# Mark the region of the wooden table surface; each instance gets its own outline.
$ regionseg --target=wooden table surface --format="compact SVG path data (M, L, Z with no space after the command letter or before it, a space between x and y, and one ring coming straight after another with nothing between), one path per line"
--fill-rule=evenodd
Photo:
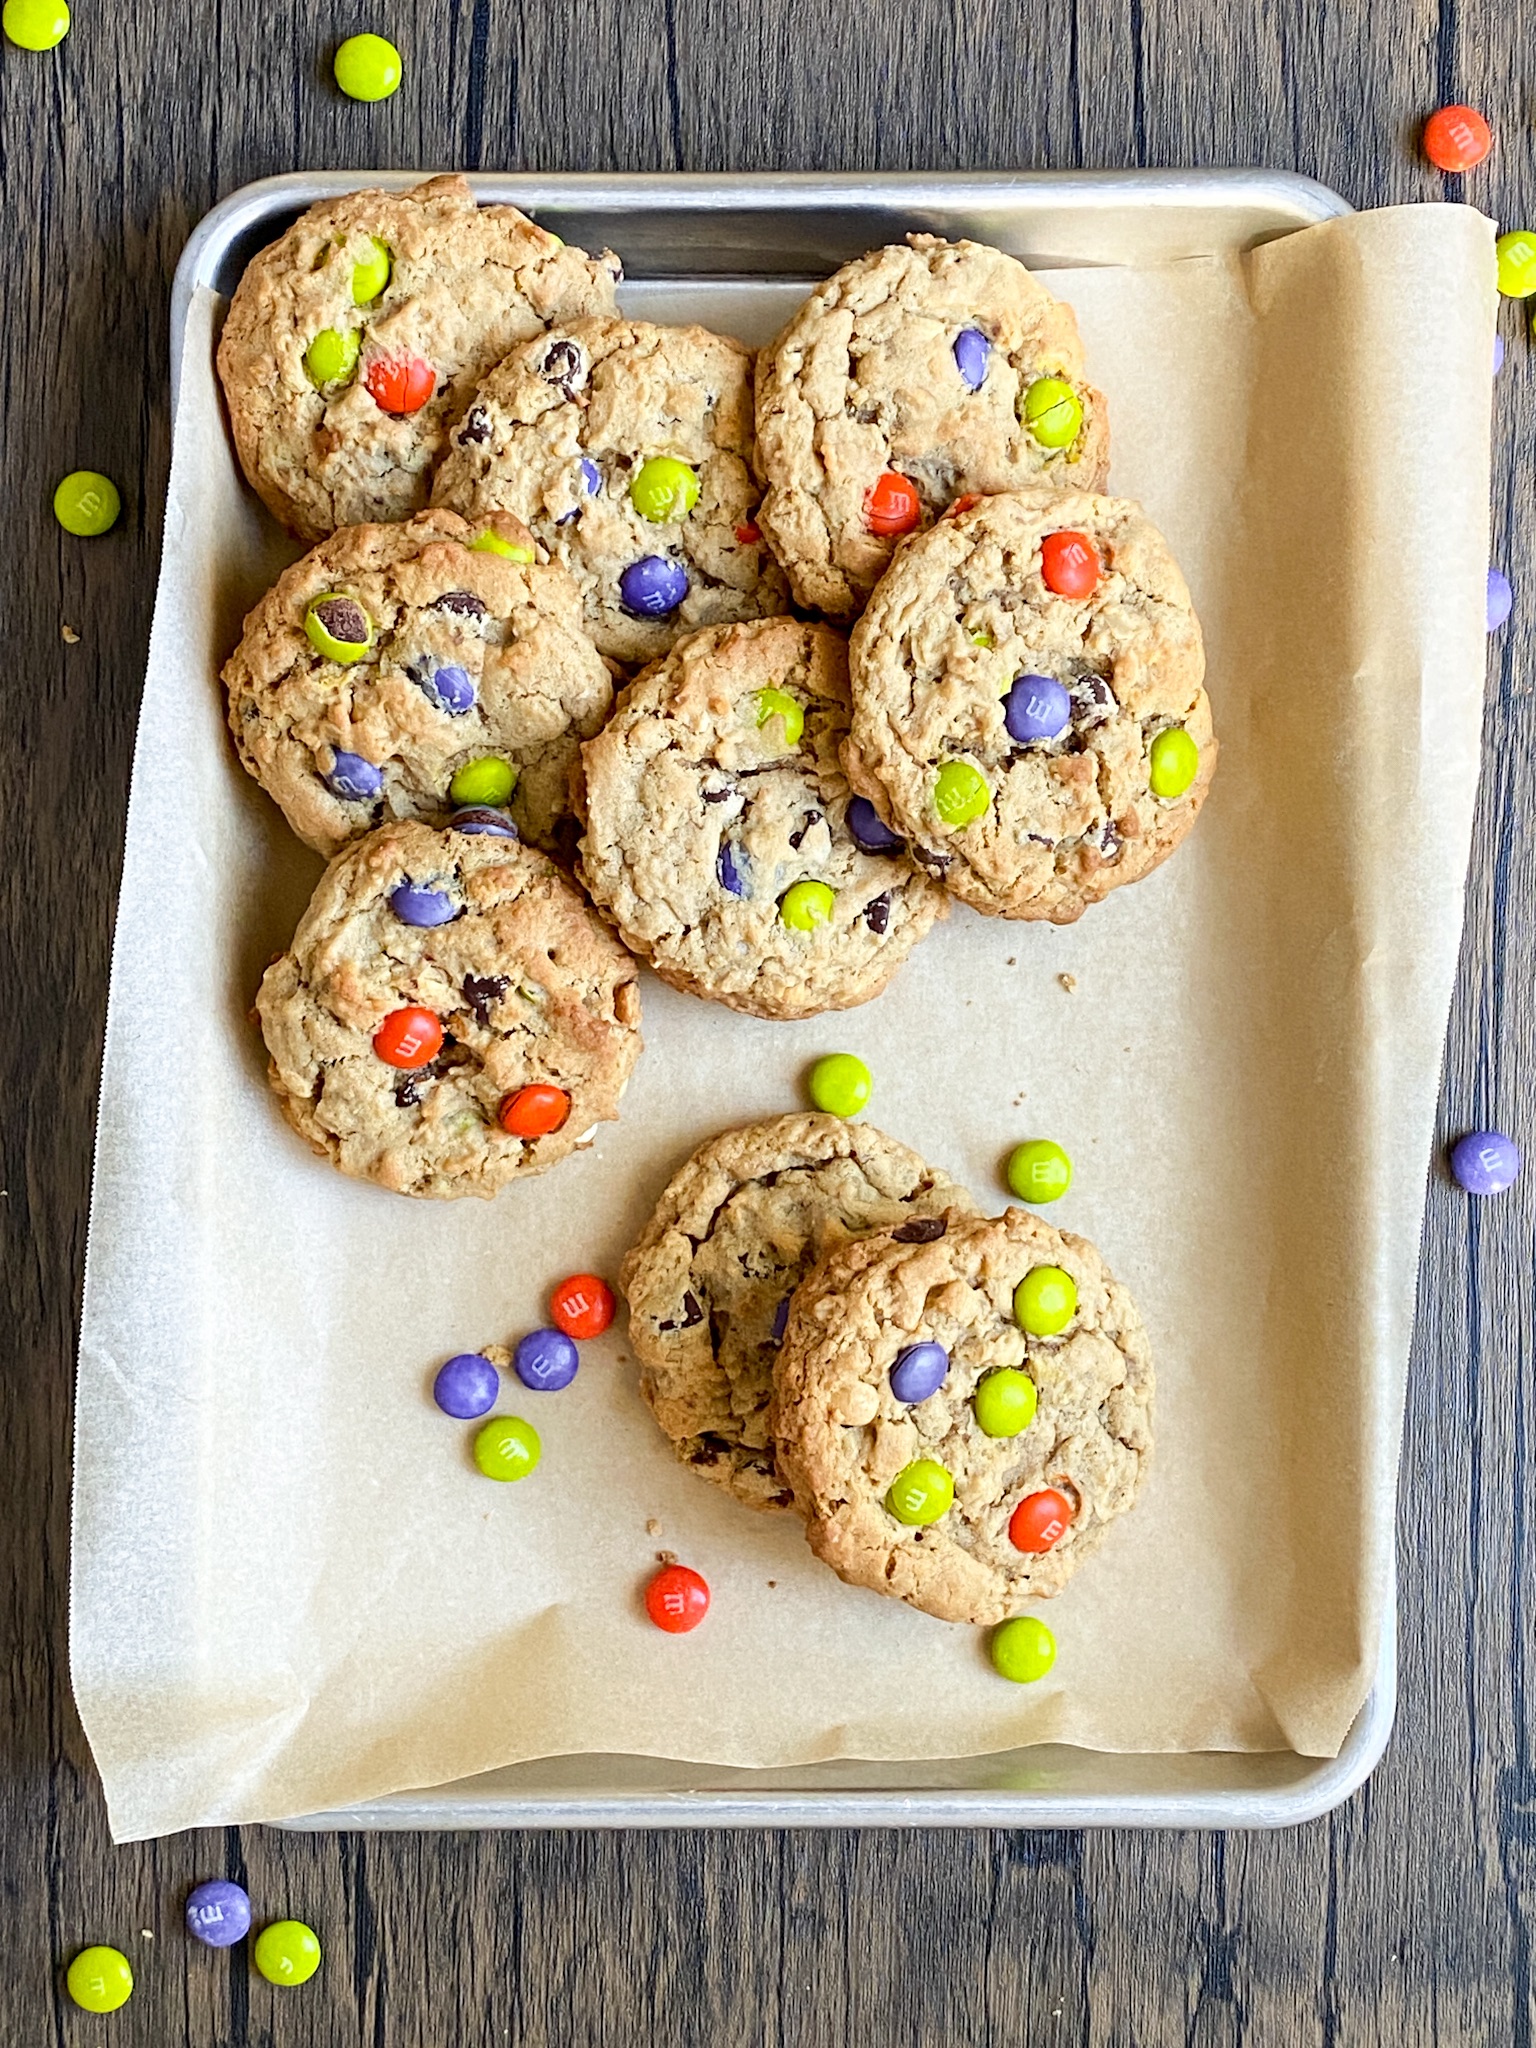
M1492 118L1500 144L1464 195L1510 222L1536 217L1527 57L1534 10L1505 0L1296 5L1296 0L879 0L844 10L801 0L443 0L364 11L283 0L77 6L75 31L55 54L0 53L0 178L3 182L3 799L6 973L0 978L6 1358L0 1397L0 2048L83 2042L450 2048L486 2043L906 2048L906 2044L1529 2043L1536 1786L1531 1730L1532 1184L1478 1210L1433 1175L1409 1390L1401 1513L1402 1697L1393 1745L1368 1787L1332 1816L1282 1835L945 1833L293 1837L253 1828L114 1849L69 1690L66 1645L71 1390L114 899L168 465L167 292L178 252L203 211L246 180L295 167L816 170L1262 164L1309 172L1363 206L1464 196L1414 156L1415 126L1441 100L1468 97ZM1491 1120L1536 1144L1531 1079L1536 751L1530 653L1533 370L1514 307L1503 311L1511 352L1495 398L1495 559L1511 563L1520 597L1490 660L1486 756L1442 1106L1444 1130ZM279 1992L181 1935L180 1902L191 1880L222 1871L321 1929L329 1962L303 1992ZM343 102L327 81L333 39L362 26L393 33L407 57L402 90L377 108ZM139 1976L134 2001L110 2021L88 2018L61 1999L59 1961L96 1939L125 1946ZM48 512L56 477L81 464L121 480L127 516L110 540L70 541ZM167 1076L175 1075L177 1020L166 1017Z

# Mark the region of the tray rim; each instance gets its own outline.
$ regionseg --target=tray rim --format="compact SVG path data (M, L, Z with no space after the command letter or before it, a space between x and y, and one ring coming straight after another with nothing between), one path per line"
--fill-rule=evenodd
M968 1790L721 1790L526 1794L480 1801L445 1796L449 1787L427 1787L273 1823L289 1831L757 1827L1084 1827L1273 1828L1303 1824L1333 1810L1362 1785L1381 1759L1392 1731L1397 1695L1395 1557L1387 1584L1375 1680L1339 1751L1284 1788L1102 1793ZM623 213L658 204L701 215L723 210L811 213L879 206L915 210L982 202L1094 215L1127 208L1268 215L1249 245L1353 212L1343 195L1299 173L1250 166L1184 170L816 173L788 171L749 173L466 172L477 197L537 209L572 206ZM363 183L401 190L434 173L418 170L290 171L249 182L225 196L198 222L178 259L171 290L171 413L174 433L188 315L196 290L215 283L219 266L235 240L266 220Z

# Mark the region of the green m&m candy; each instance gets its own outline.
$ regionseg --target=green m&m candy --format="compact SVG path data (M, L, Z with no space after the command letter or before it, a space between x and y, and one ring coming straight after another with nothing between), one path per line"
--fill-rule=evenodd
M365 658L373 645L373 625L364 608L356 599L341 593L329 592L312 599L307 609L304 622L306 634L313 647L325 658L343 664L350 664Z
M804 731L804 712L800 703L788 693L776 688L770 687L757 691L754 700L757 727L761 730L774 716L782 719L786 745L792 748L798 746Z
M328 328L319 331L309 343L304 356L306 372L317 388L349 382L354 374L360 353L361 339L357 330Z
M33 52L42 52L56 47L70 29L70 11L64 0L6 0L0 22L8 39L17 46Z
M973 1398L973 1407L978 1425L989 1438L1007 1439L1021 1434L1034 1420L1038 1403L1037 1388L1029 1375L1017 1368L1003 1367L987 1373L977 1385Z
M934 787L934 803L940 817L948 824L956 826L968 825L986 814L991 802L991 793L986 779L973 763L963 760L954 760L945 764L938 774Z
M517 770L502 757L486 755L464 764L454 775L449 786L450 801L457 807L482 806L500 807L511 798L517 779Z
M1005 1678L1016 1683L1032 1683L1047 1675L1056 1660L1056 1644L1053 1634L1045 1624L1034 1616L1020 1616L1003 1623L994 1630L989 1647L994 1668Z
M315 1932L305 1923L295 1920L283 1920L269 1924L258 1936L252 1948L252 1959L259 1974L270 1983L281 1986L298 1986L314 1976L321 1963L321 1947Z
M403 75L402 59L397 47L380 35L365 33L346 38L337 49L333 65L336 84L345 95L358 101L375 102L388 97L397 90Z
M85 1948L74 1957L66 1972L66 1987L73 2002L82 2009L94 2013L109 2013L122 2007L132 1994L134 1983L131 1966L125 1954L110 1946L96 1945Z
M99 537L111 529L120 515L121 501L117 488L110 478L99 472L75 471L63 478L56 488L53 499L54 516L65 530L78 537Z
M517 1416L498 1416L483 1425L474 1437L473 1454L478 1468L486 1477L505 1482L519 1480L531 1473L540 1462L542 1451L541 1441L534 1426Z
M830 886L819 881L803 880L792 885L781 898L779 907L781 920L788 928L801 931L810 931L831 921L835 907L835 894Z
M700 489L698 478L691 465L672 457L654 457L645 462L629 484L629 495L634 509L650 523L669 523L683 520L697 503Z
M1021 1200L1037 1204L1053 1201L1067 1192L1072 1180L1072 1164L1064 1149L1052 1141L1040 1139L1024 1143L1014 1149L1007 1162L1006 1177L1011 1191Z
M532 564L536 557L531 547L506 540L488 528L470 543L471 551L487 552L519 563Z
M954 1484L951 1475L942 1465L931 1459L919 1459L903 1469L891 1484L886 1496L886 1507L896 1520L908 1526L926 1526L939 1520L952 1506L954 1495Z
M376 237L369 237L371 252L368 257L354 264L351 281L351 292L354 303L359 306L367 305L379 298L389 283L392 271L392 257L388 246Z
M1195 780L1199 769L1199 748L1185 727L1169 727L1159 732L1152 741L1149 758L1149 784L1153 795L1165 800L1175 799L1183 795Z
M1524 298L1536 293L1536 234L1521 229L1500 235L1495 244L1498 289L1501 294L1515 298Z
M869 1068L860 1058L847 1052L823 1056L812 1067L809 1082L809 1091L815 1107L824 1112L844 1118L854 1117L867 1106L872 1090L872 1079Z
M1014 1312L1017 1323L1028 1335L1044 1338L1060 1334L1072 1320L1077 1311L1077 1292L1074 1280L1061 1268L1051 1265L1034 1267L1019 1283L1014 1293Z
M1083 413L1081 402L1071 385L1059 377L1050 376L1037 379L1030 385L1024 395L1021 417L1035 440L1044 448L1058 449L1070 446L1081 428Z
M985 650L991 650L995 644L991 634L983 630L971 633L968 637L972 644Z

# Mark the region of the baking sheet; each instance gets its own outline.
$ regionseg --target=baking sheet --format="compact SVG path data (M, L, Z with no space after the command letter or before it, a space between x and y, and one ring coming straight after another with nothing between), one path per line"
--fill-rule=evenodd
M490 1204L416 1205L341 1181L299 1147L270 1106L244 1013L266 957L284 943L318 870L228 756L213 677L247 605L289 550L238 486L212 395L210 299L193 306L119 919L79 1383L73 1653L76 1692L120 1838L343 1804L537 1755L597 1749L742 1764L969 1754L1050 1739L1112 1749L1336 1749L1369 1684L1381 1620L1419 1215L1479 754L1492 228L1464 209L1420 208L1329 223L1242 258L1071 274L1067 286L1113 412L1115 488L1143 497L1184 563L1206 626L1223 763L1202 825L1175 862L1063 933L954 915L874 1006L794 1027L733 1017L646 982L648 1046L618 1125L585 1157ZM576 1387L557 1398L519 1394L547 1444L541 1473L516 1489L481 1482L425 1391L440 1358L539 1321L547 1283L578 1265L613 1266L670 1169L709 1130L795 1103L805 1062L832 1046L860 1051L876 1070L875 1120L1001 1203L998 1158L1017 1137L1048 1131L1074 1152L1079 1175L1057 1219L1094 1237L1141 1300L1160 1362L1159 1458L1138 1513L1048 1613L1062 1649L1052 1678L1025 1691L990 1674L981 1637L841 1586L811 1559L792 1521L751 1517L674 1466L635 1396L620 1333L588 1349ZM716 1592L707 1627L679 1642L648 1629L637 1591L663 1544L704 1569ZM761 339L785 310L786 287L734 286L719 295L632 290L631 310L716 320Z

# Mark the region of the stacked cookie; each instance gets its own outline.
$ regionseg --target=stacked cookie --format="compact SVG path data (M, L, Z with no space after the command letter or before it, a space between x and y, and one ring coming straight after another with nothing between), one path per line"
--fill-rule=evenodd
M1136 1306L1090 1243L1017 1208L989 1220L960 1187L872 1127L819 1115L792 1115L724 1133L702 1146L674 1177L621 1271L644 1396L682 1463L754 1508L798 1508L813 1551L850 1583L892 1595L945 1620L993 1624L1058 1591L1137 1497L1151 1448L1152 1359Z

